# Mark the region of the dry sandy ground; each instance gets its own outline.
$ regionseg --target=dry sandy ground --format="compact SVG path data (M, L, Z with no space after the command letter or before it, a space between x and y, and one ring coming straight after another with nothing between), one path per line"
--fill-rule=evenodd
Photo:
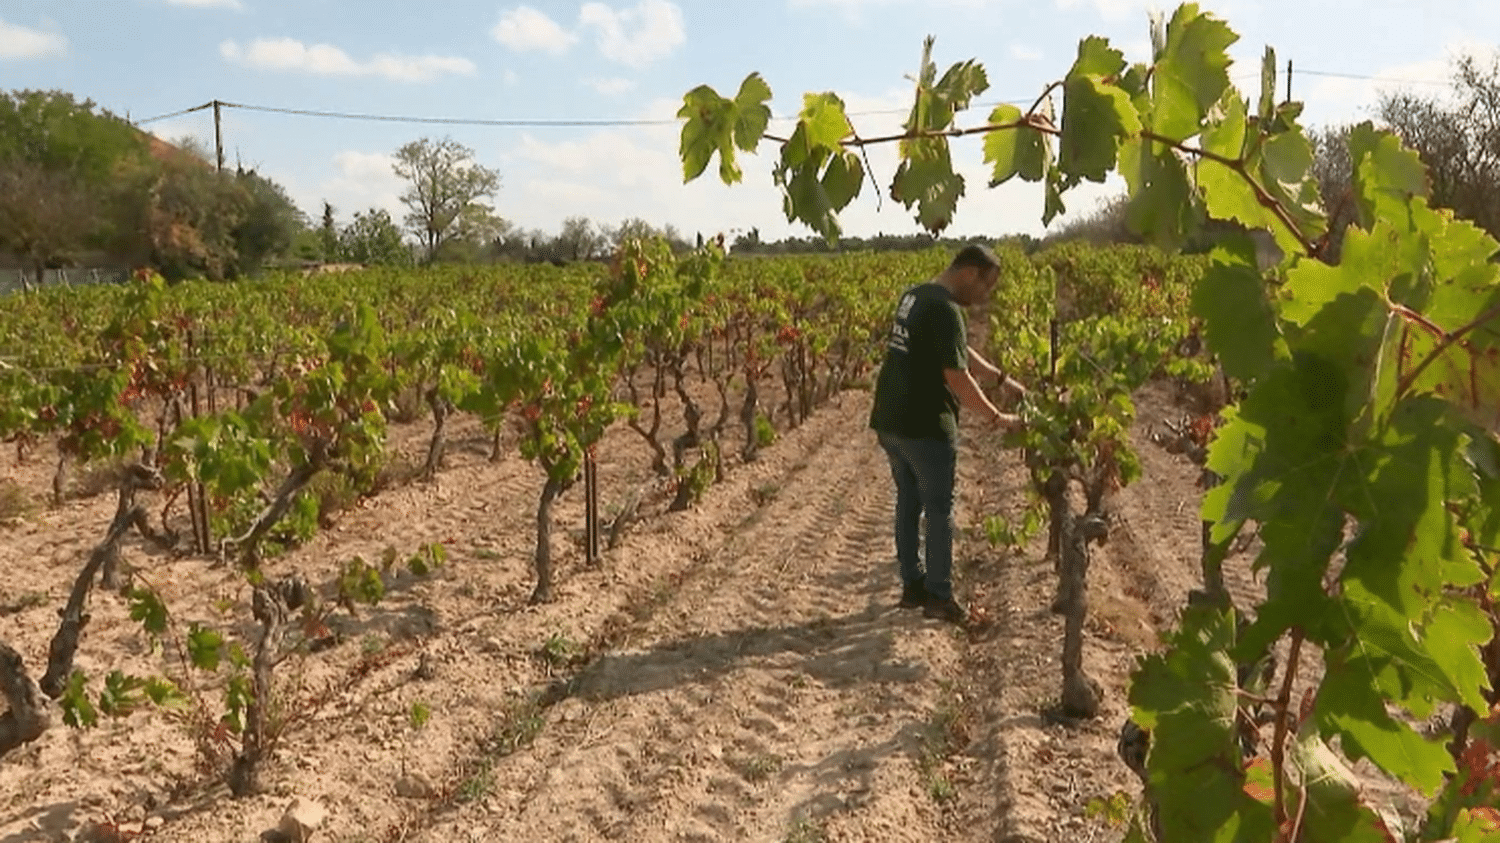
M86 732L59 726L0 763L0 843L73 840L89 825L113 821L151 841L252 841L276 823L293 796L316 801L329 815L315 839L334 841L917 841L1114 840L1120 833L1084 816L1088 800L1139 787L1114 752L1133 655L1153 645L1197 581L1197 469L1147 442L1144 431L1176 411L1168 389L1143 394L1137 436L1147 475L1115 498L1116 526L1109 545L1096 551L1087 668L1108 692L1102 717L1072 730L1042 716L1058 692L1061 621L1045 610L1055 586L1039 538L1021 555L990 549L978 526L986 514L1020 510L1024 478L1015 458L981 435L965 441L960 461L958 588L985 620L967 633L900 609L890 533L892 494L888 467L866 426L869 395L847 391L748 465L731 462L726 479L689 513L665 514L662 493L648 490L640 522L596 568L583 560L581 486L564 497L556 512L557 600L528 608L539 470L513 457L489 463L480 431L460 426L448 463L435 482L399 486L368 501L306 546L267 563L272 576L296 570L328 591L343 560L443 541L450 563L430 578L403 577L379 606L334 619L343 643L280 670L291 711L306 715L287 735L264 776L267 793L239 801L197 772L189 731L163 714L144 711ZM0 534L0 632L38 673L68 587L113 512L110 495L40 509ZM253 633L246 617L223 618L220 608L246 604L243 579L202 559L154 555L132 540L125 557L166 594L179 625L196 619ZM118 595L98 591L77 665L96 681L114 667L142 674L178 668L152 652ZM601 452L601 499L606 513L650 481L644 444L624 430L612 432ZM3 469L40 495L48 488L44 457ZM400 439L405 453L419 453L425 428L416 423ZM1236 572L1237 587L1254 590L1246 572Z

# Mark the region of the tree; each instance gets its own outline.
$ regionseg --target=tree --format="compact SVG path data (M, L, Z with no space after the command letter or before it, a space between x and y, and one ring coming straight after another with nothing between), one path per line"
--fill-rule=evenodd
M649 239L658 235L657 229L643 219L635 216L622 221L619 225L602 231L609 246L612 251L617 249L628 240L637 239Z
M150 262L169 280L197 277L222 280L238 277L242 265L236 231L248 215L252 201L248 191L234 179L216 171L206 152L194 144L183 144L181 154L166 155L153 182L147 190L143 207L143 229Z
M417 237L425 251L427 262L435 260L443 244L452 237L461 218L472 218L480 209L493 214L493 209L479 202L482 198L492 196L499 188L499 173L475 163L473 150L447 137L435 142L424 138L404 145L398 150L393 168L396 174L411 183L399 199L410 209L403 221Z
M117 179L124 167L146 164L150 159L150 139L124 120L105 110L95 111L96 105L90 100L79 101L66 92L25 90L13 92L0 92L0 158L18 158L39 164L49 170L68 172L86 186L105 186Z
M46 267L72 262L89 249L127 252L138 242L135 207L154 167L147 137L121 119L65 92L26 91L0 93L0 182L0 250L21 258L38 273Z
M411 250L404 241L400 230L385 209L372 208L362 213L356 212L354 220L339 233L336 255L341 260L373 265L409 266L414 262Z
M84 245L99 223L94 217L95 205L89 191L66 173L49 170L37 163L13 158L0 163L0 249L22 259L36 273L36 282L41 285L45 269L67 260Z
M464 210L455 221L452 236L443 243L433 260L437 262L474 263L483 259L493 248L494 244L504 236L512 226L497 215L487 206L474 203Z
M1378 107L1380 120L1417 152L1428 169L1433 204L1453 210L1458 216L1470 220L1494 236L1500 236L1500 136L1500 57L1485 68L1471 54L1456 61L1449 102L1409 93L1385 94Z
M336 223L334 207L325 200L323 204L323 212L319 234L322 246L324 261L332 261L336 259L340 248L340 234Z
M238 169L234 178L235 185L243 192L245 201L243 218L233 230L240 275L251 274L258 271L269 260L287 255L291 250L296 233L307 225L306 215L292 202L281 186L251 170Z
M486 245L483 258L490 261L526 261L530 255L531 233L509 222L503 222L502 230Z
M594 259L602 253L606 245L606 238L587 217L573 216L564 219L561 230L555 239L555 257L562 260L578 261Z
M763 245L758 227L752 227L747 231L737 235L732 244L732 252L747 252L758 251Z

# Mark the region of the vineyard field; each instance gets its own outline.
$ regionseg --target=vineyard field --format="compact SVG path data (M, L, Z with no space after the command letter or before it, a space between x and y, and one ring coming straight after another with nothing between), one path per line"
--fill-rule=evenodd
M867 425L870 379L897 290L942 268L941 252L718 264L713 250L676 260L642 245L605 268L510 280L437 274L215 289L136 287L0 310L0 336L19 338L0 372L3 432L16 449L0 458L10 515L0 532L0 636L35 680L48 668L63 605L85 580L87 617L49 728L0 759L0 841L97 839L246 840L274 828L294 798L327 810L317 840L370 840L1045 840L1123 835L1096 808L1140 786L1115 751L1135 657L1156 648L1201 580L1198 465L1162 446L1157 433L1211 414L1225 399L1184 312L1202 260L1128 249L1063 248L1029 257L1009 250L995 306L971 316L971 342L1038 393L1029 439L965 433L959 464L957 588L973 619L962 632L896 607L890 471ZM1057 678L1067 623L1049 608L1058 579L1038 513L1037 466L1022 459L1063 442L1108 471L1110 540L1093 550L1082 666L1102 692L1093 718L1059 716ZM203 481L214 541L242 538L287 498L259 553L192 549L191 480ZM132 497L152 530L129 530L118 489L139 447L165 477ZM585 485L575 474L592 453L608 547L594 563L586 556ZM1224 577L1238 603L1254 604L1248 549L1225 562ZM108 533L117 541L121 583L86 576ZM1056 392L1046 336L1060 318ZM274 639L278 659L263 694L260 669ZM90 435L103 419L133 445ZM89 401L67 399L75 384L98 390ZM99 345L80 325L109 324ZM543 320L517 332L516 312ZM1420 810L1389 789L1395 810ZM176 535L168 551L151 534Z
M246 840L273 826L292 797L313 799L329 811L327 839L429 841L506 839L523 833L564 840L789 839L801 829L821 829L825 840L989 840L1001 829L1041 840L1091 830L1110 840L1108 827L1084 816L1088 801L1134 785L1113 751L1131 659L1166 623L1197 575L1192 465L1148 451L1141 493L1119 512L1139 536L1136 551L1098 550L1090 663L1111 701L1099 721L1080 732L1046 722L1039 713L1054 695L1059 620L1045 611L1053 576L1038 539L1019 557L997 552L979 533L980 514L1020 509L1025 471L993 438L969 438L961 455L959 521L972 528L956 548L960 594L991 620L966 636L898 608L886 528L892 501L884 458L864 428L869 396L851 390L713 489L695 510L645 520L595 572L585 567L578 545L558 536L558 561L565 574L556 603L524 609L530 586L528 530L539 472L514 456L490 464L487 437L476 422L455 431L452 460L433 484L393 488L273 564L322 583L336 578L341 560L441 540L451 560L438 576L399 589L341 629L347 640L308 664L308 692L333 684L342 688L314 722L295 731L268 774L266 795L235 801L221 790L177 796L197 780L192 743L183 727L153 713L34 745L0 767L1 839L57 839L112 816L129 830L149 816L166 818L151 840ZM41 653L56 625L54 607L97 535L78 526L106 522L114 505L106 496L69 502L3 534L0 563L27 576L7 582L6 628L22 652ZM243 578L195 560L163 559L129 548L182 617L214 618L220 600L243 601ZM113 595L98 595L80 670L148 669L139 629ZM600 478L606 510L630 483L650 480L646 454L630 432L617 430L601 446ZM396 794L412 773L454 797L445 808ZM578 682L574 694L542 711L529 710L529 694L568 679ZM502 727L525 744L483 766L483 743ZM423 428L414 424L392 430L408 461L423 457ZM1142 404L1141 429L1176 410L1168 389L1158 404ZM559 503L559 524L582 524L581 497L573 492ZM10 474L46 487L46 461L37 457L30 473ZM411 722L417 705L432 711L420 729ZM414 676L425 659L433 678Z

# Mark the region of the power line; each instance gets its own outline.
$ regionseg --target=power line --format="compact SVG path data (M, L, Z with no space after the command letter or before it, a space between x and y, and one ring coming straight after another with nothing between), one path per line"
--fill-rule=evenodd
M631 127L677 125L680 119L616 118L577 118L555 119L431 117L407 115L388 115L293 108L218 101L211 102L137 121L135 125L143 125L208 109L216 106L253 111L322 118L404 123L526 128L569 127ZM1367 81L1441 86L1448 85L1446 80L1410 79L1298 68L1296 74ZM849 117L887 115L909 112L909 107L848 112ZM1032 98L1015 98L976 104L980 108L1003 104L1028 105ZM795 121L796 115L772 116L771 121ZM1235 80L1258 78L1258 73L1236 74Z
M223 102L221 106L246 110L328 118L399 122L516 127L633 126L660 125L676 124L676 119L498 119L396 116L307 110Z
M504 127L620 127L677 125L680 121L676 118L668 119L594 118L559 119L517 119L434 117L373 114L302 109L216 101L220 107L272 113L337 119L432 124ZM212 108L216 102L209 103L137 121L137 126ZM846 115L852 117L907 113L910 107L850 112ZM1030 99L1013 99L977 104L981 107L1002 104L1027 104ZM771 116L771 121L788 121L798 119L796 115Z
M160 115L142 120L132 121L137 125L141 125L191 113L198 111L207 109L212 107L213 103L212 102L188 108L167 114Z
M1327 71L1309 70L1298 68L1295 73L1315 76L1330 77L1359 80L1387 82L1399 84L1416 84L1445 86L1451 83L1445 81L1417 79L1407 79L1335 72Z

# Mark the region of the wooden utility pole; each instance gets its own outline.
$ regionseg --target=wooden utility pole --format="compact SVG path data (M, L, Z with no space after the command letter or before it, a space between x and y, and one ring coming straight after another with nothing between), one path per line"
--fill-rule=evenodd
M1286 94L1286 101L1290 102L1292 98L1292 86L1293 64L1292 60L1288 58L1287 67Z
M214 113L217 172L222 172L224 161L224 156L222 139L221 118L221 102L216 99L212 103Z

